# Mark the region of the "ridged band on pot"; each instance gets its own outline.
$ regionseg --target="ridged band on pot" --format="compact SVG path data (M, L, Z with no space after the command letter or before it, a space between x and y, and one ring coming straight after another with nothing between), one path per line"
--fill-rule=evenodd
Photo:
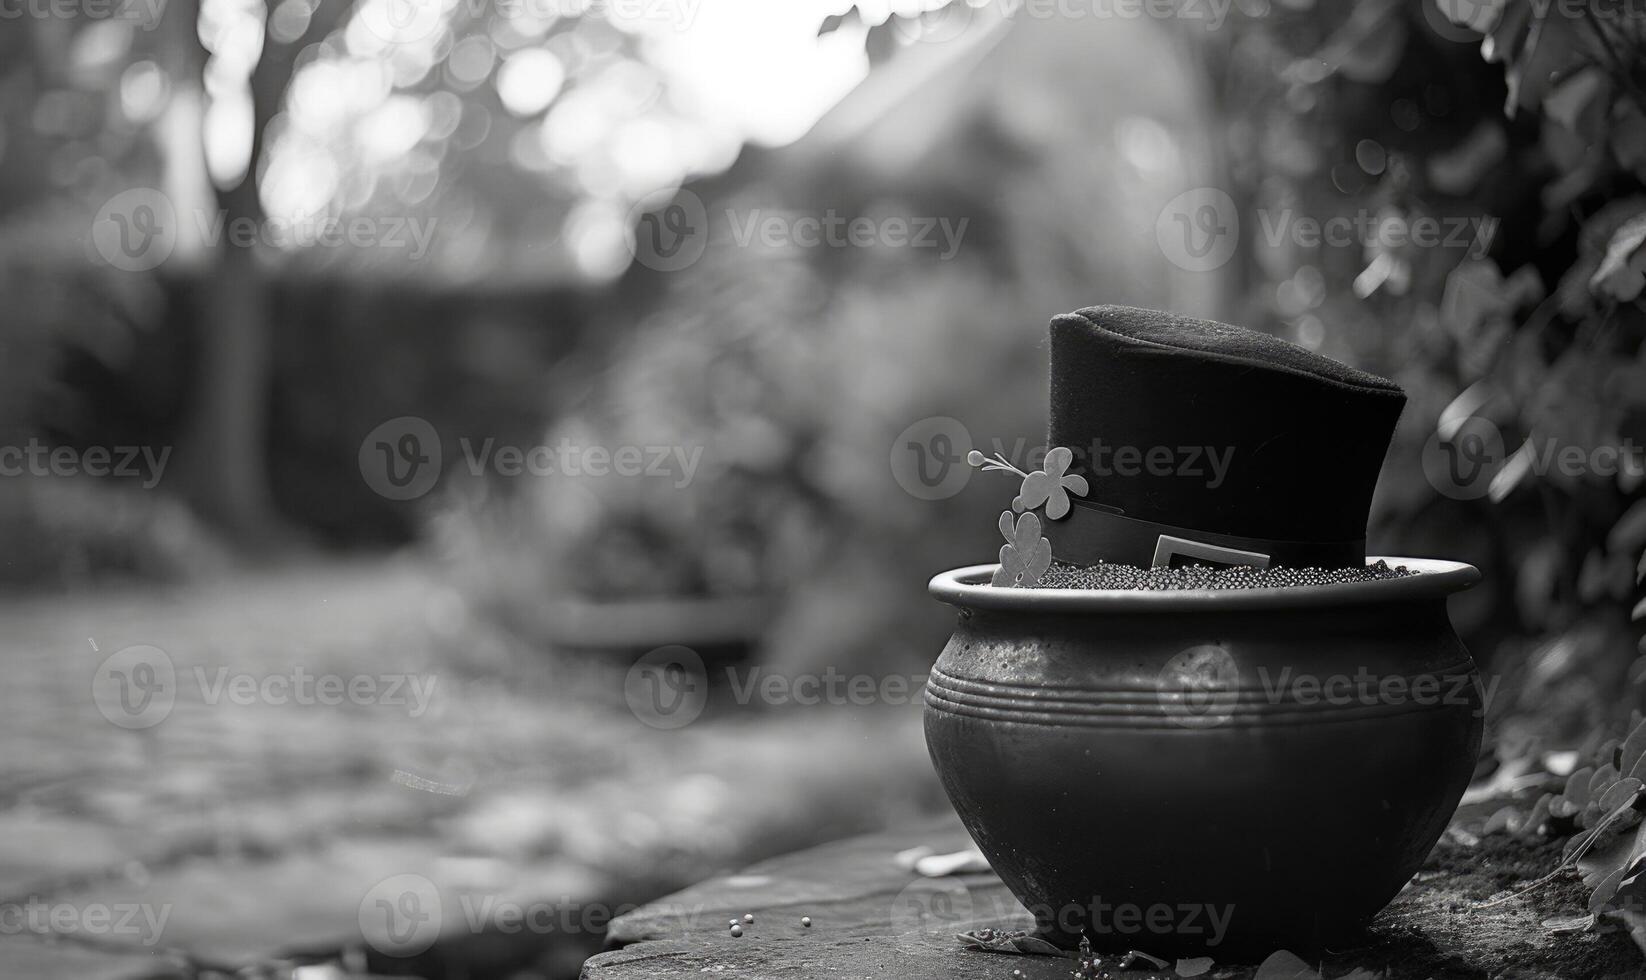
M1096 945L1173 954L1316 948L1361 926L1409 879L1445 827L1472 770L1480 739L1482 700L1476 671L1446 617L1445 597L1478 581L1478 571L1458 563L1390 558L1419 573L1403 579L1237 591L1151 592L997 588L985 585L993 565L956 570L933 579L932 594L961 608L960 623L932 672L926 694L926 738L938 773L962 819L1002 877L1055 940L1072 945L1084 931ZM1186 906L1210 911L1193 930L1178 915L1167 928L1130 933L1103 919L1102 909L1132 909L1140 916Z

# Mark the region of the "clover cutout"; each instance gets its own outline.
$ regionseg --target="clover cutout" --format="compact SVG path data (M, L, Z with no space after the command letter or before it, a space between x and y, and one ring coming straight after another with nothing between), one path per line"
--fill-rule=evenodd
M1063 446L1048 451L1045 460L1045 469L1032 472L1024 479L1019 499L1026 511L1045 504L1047 517L1055 520L1066 516L1070 510L1069 491L1083 497L1088 491L1088 484L1083 476L1065 474L1073 459L1071 451Z
M999 528L1007 543L999 550L1000 565L991 580L991 586L1030 587L1036 585L1049 568L1053 557L1049 540L1041 536L1041 524L1037 516L1027 511L1017 516L1014 524L1012 511L1002 511L999 521Z
M997 453L995 457L987 458L974 449L968 456L968 462L985 470L1004 470L1020 476L1023 480L1019 494L1012 502L1013 511L1030 511L1045 504L1047 519L1058 520L1070 513L1069 493L1084 497L1089 491L1088 481L1080 475L1070 475L1066 473L1073 460L1072 451L1065 447L1056 447L1047 452L1043 469L1025 473L1012 465Z

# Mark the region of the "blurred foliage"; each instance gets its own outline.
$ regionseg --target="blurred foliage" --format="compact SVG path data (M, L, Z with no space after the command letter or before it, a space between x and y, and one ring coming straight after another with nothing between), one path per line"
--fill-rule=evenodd
M646 296L647 316L610 324L617 342L604 365L560 391L564 412L544 441L607 446L666 444L702 451L702 465L689 487L654 478L545 478L479 490L438 520L436 538L476 599L551 644L562 638L550 599L571 594L602 602L648 597L769 597L773 619L749 638L769 657L809 669L908 670L928 663L950 628L953 613L925 595L925 581L939 570L990 559L1000 548L996 520L1011 486L980 476L944 500L920 500L899 486L892 469L898 434L922 419L947 416L965 427L976 447L1027 463L1044 440L1047 319L1100 298L1146 306L1203 305L1218 278L1205 276L1185 290L1152 244L1159 201L1203 174L1203 122L1190 89L1170 84L1127 99L1092 99L1070 76L1112 77L1187 60L1147 23L1023 20L981 62L960 60L920 74L959 46L905 41L895 54L874 53L885 68L801 142L774 150L747 150L728 174L690 186L714 220L703 257L688 269L664 274L633 267L617 288L625 296ZM946 259L930 248L738 245L719 216L791 218L829 214L874 219L917 216L965 226L963 246ZM662 629L654 645L683 641ZM964 468L964 445L949 464Z
M1646 704L1646 661L1629 666L1635 637L1627 618L1646 530L1640 463L1646 440L1646 321L1640 301L1646 221L1646 119L1640 86L1646 75L1646 19L1620 5L1384 0L1354 4L1303 0L1274 6L1208 43L1225 112L1228 159L1237 197L1257 227L1245 226L1247 291L1242 323L1271 323L1284 337L1386 372L1400 381L1411 397L1375 502L1370 538L1383 553L1428 554L1472 561L1486 571L1486 583L1452 607L1477 657L1507 678L1491 716L1515 752L1574 745ZM1478 500L1444 496L1425 478L1424 455L1465 431L1471 418L1495 425L1507 449ZM1348 248L1306 244L1269 230L1286 214L1366 221L1373 230ZM1424 220L1462 229L1481 219L1499 222L1489 240L1471 233L1424 247L1405 234ZM1634 467L1546 466L1560 454L1633 446Z

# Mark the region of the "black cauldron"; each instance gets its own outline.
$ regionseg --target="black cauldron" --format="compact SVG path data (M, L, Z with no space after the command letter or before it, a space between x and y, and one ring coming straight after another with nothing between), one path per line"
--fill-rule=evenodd
M1160 956L1260 957L1280 947L1303 953L1350 941L1416 872L1448 822L1470 777L1480 745L1483 707L1478 674L1447 616L1446 598L1480 579L1473 566L1438 560L1387 558L1418 573L1407 577L1339 584L1243 590L1160 592L989 587L993 565L956 569L933 578L930 593L960 609L959 624L930 674L925 701L925 737L939 777L967 829L1007 886L1034 915L1043 937L1070 949L1085 935L1097 950L1139 949Z

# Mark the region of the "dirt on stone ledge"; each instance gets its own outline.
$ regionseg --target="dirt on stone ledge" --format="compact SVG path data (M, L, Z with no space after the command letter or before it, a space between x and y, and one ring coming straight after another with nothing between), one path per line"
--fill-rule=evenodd
M1572 870L1524 895L1485 909L1478 906L1519 890L1547 874L1560 860L1563 841L1526 840L1505 834L1486 835L1477 842L1448 833L1436 847L1415 879L1374 922L1363 945L1336 953L1327 962L1326 976L1335 976L1332 965L1369 969L1398 980L1485 980L1502 977L1556 977L1565 980L1593 980L1646 977L1646 960L1621 928L1557 935L1541 924L1546 920L1586 915L1588 890Z

